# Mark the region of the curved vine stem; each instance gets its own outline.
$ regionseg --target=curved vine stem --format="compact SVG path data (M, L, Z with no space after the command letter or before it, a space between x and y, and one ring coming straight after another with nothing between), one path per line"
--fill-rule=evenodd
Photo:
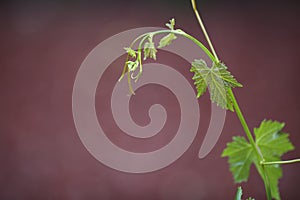
M164 34L171 33L182 36L188 39L189 39L199 46L207 55L213 62L216 62L217 60L216 58L202 43L192 36L183 31L179 29L175 29L177 30L160 30L152 32L149 32L141 35L132 42L130 46L132 48L137 41L141 40L138 47L139 49L141 48L143 43L148 35L151 34L152 34L152 36L158 35L160 34Z

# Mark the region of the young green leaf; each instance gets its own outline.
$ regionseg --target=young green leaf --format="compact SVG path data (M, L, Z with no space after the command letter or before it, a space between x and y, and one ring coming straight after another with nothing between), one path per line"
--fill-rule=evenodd
M291 143L288 138L288 134L282 132L282 128L284 127L284 123L280 123L276 121L264 120L259 127L254 129L255 139L255 143L259 148L266 162L267 161L278 161L284 153L294 149L293 145ZM262 178L265 179L264 173L260 163L260 160L255 156L253 147L248 143L244 137L233 137L233 142L227 143L227 148L222 152L222 157L228 156L228 161L230 165L230 170L234 177L235 182L247 181L249 175L250 165L254 163ZM272 198L279 200L280 198L278 187L278 183L279 179L282 175L282 171L280 165L269 165L264 167L265 172L269 180L267 181L270 183Z
M138 60L134 61L128 61L126 62L128 69L128 71L134 71L138 68L139 64Z
M175 19L173 17L170 21L169 19L169 23L166 23L166 25L170 30L174 30L175 23Z
M157 51L155 47L154 42L153 43L152 38L149 38L148 43L147 41L144 45L144 60L145 60L149 57L155 60L156 60L156 55Z
M162 48L171 44L171 42L177 38L175 34L173 33L169 33L169 34L165 36L160 40L158 48ZM170 23L166 23L166 25L170 30L174 30L175 23L175 19L173 18L168 22Z
M177 38L175 34L171 33L169 33L169 34L165 36L160 40L158 48L162 48L171 44L173 40L175 40Z
M137 52L133 50L133 49L129 47L126 47L124 48L125 50L128 54L130 56L133 58L136 58L136 54Z
M196 86L197 92L197 97L199 97L205 92L207 87L209 86L211 101L217 103L217 105L221 107L226 109L233 110L232 102L228 94L228 89L236 87L242 87L242 85L236 81L236 79L231 75L226 66L222 63L213 63L213 67L209 68L204 60L194 60L191 67L190 71L194 73L193 79Z
M190 71L194 73L194 75L192 79L195 81L194 84L196 86L197 92L197 98L198 98L204 94L207 88L207 82L205 79L205 75L206 73L206 77L209 72L210 71L206 64L207 63L203 60L195 60L192 64Z

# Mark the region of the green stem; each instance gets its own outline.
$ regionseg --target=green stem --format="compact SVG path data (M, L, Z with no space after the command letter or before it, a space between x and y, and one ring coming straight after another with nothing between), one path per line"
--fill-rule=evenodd
M186 34L183 34L181 35L189 39L199 46L207 55L213 62L218 63L218 58L213 55L212 54L202 43L192 36L188 34L184 33Z
M271 189L269 181L269 179L266 173L265 166L263 165L261 166L264 177L263 180L265 187L267 198L268 200L272 200L272 196Z
M259 148L256 144L248 126L242 113L235 97L233 93L231 87L228 91L233 104L234 108L242 126L249 141L255 152L258 159L264 162L264 158ZM195 0L191 0L192 6L198 21L207 41L214 55L216 62L220 62L212 44L212 43L206 30L202 20L198 11L197 10L196 6L196 2ZM269 181L263 165L262 164L261 168L264 175L263 182L264 180L265 190L266 188L267 199L270 200L272 199L271 191Z
M234 94L232 90L233 89L229 89L228 91L234 107L236 113L244 130L249 141L256 153L256 154L260 160L262 160L264 159L262 154L260 150L256 144L248 126L242 113L236 99Z
M257 158L263 162L264 160L263 156L259 148L256 144L250 131L248 126L242 113L235 97L233 93L232 89L229 89L229 94L233 103L234 108L239 119L244 130L246 134L248 139L249 139L250 143L256 154ZM268 200L271 200L272 198L269 180L265 171L265 169L263 165L261 167L264 177L263 179ZM260 166L256 166L258 167Z
M141 48L144 41L146 41L141 38L144 38L148 36L146 35L152 34L152 36L154 36L160 34L173 33L173 34L182 36L192 41L203 50L212 61L215 62L217 61L215 56L198 40L192 36L183 31L179 29L175 29L177 30L160 30L152 32L150 32L143 34L137 38L131 43L130 47L132 48L137 41L139 40L142 39L141 41L139 45L139 48Z
M267 165L282 164L290 164L300 162L300 159L291 159L293 160L279 161L271 161L273 162L261 161L260 164L263 165Z

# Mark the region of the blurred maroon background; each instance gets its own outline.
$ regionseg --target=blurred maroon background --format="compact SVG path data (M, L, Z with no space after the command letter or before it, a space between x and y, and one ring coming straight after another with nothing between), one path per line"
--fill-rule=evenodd
M89 52L100 42L113 35L128 29L149 26L161 26L172 17L176 18L178 27L204 41L201 31L193 14L189 1L112 1L25 1L1 2L0 15L1 28L0 39L0 86L1 92L0 143L0 199L62 199L66 200L87 199L190 199L233 199L237 187L228 168L227 160L219 156L233 135L243 135L243 131L234 113L228 113L223 133L213 151L203 160L198 159L197 154L210 116L201 114L200 129L196 140L185 154L177 161L170 166L156 172L145 174L127 174L110 169L93 158L81 143L75 128L72 116L72 89L76 74L80 65ZM231 71L245 87L234 91L250 126L257 126L264 118L287 122L284 131L289 132L296 150L285 155L285 159L300 157L299 112L300 105L299 52L300 41L299 4L291 1L277 3L273 1L199 1L199 6L206 25L220 58L229 66ZM300 164L283 166L284 177L280 181L282 199L299 199ZM253 168L248 184L243 184L245 197L252 196L258 199L265 199L263 184ZM111 76L119 76L123 60L119 59L112 67L121 66L110 71ZM204 113L209 113L204 105L209 105L208 94L198 101ZM168 62L168 55L160 52L161 62ZM98 105L97 112L105 115L105 111ZM170 100L169 109L176 105L176 101ZM98 91L99 99L103 91ZM183 73L189 73L187 68ZM121 143L125 146L131 143ZM154 140L153 147L157 146Z

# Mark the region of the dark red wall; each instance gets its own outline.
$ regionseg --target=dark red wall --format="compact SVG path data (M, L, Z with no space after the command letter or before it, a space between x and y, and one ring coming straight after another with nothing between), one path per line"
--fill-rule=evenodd
M243 135L243 131L235 114L228 113L223 133L213 151L203 161L196 158L203 135L197 140L181 158L170 166L157 172L139 175L122 173L106 167L92 157L81 143L75 128L72 116L72 89L77 71L84 58L98 43L115 34L128 29L146 26L161 26L172 17L176 17L178 26L200 39L204 41L188 1L166 1L160 5L158 1L154 2L138 1L110 1L66 2L52 1L2 3L0 10L0 92L0 199L6 200L13 199L61 199L65 200L108 199L233 199L236 188L228 168L227 160L219 156L233 135ZM290 1L278 3L255 1L239 3L239 1L211 2L205 1L200 9L219 56L229 67L238 80L243 83L244 88L235 90L237 98L250 126L255 127L264 119L274 119L286 122L285 131L289 133L296 150L283 157L287 159L300 156L299 114L300 108L300 69L299 60L300 50L299 5ZM280 182L282 199L299 199L300 164L283 166L284 177ZM250 195L259 200L265 198L263 184L254 170L249 182L243 186L246 196ZM208 96L199 101L208 104ZM209 119L202 115L205 125Z

